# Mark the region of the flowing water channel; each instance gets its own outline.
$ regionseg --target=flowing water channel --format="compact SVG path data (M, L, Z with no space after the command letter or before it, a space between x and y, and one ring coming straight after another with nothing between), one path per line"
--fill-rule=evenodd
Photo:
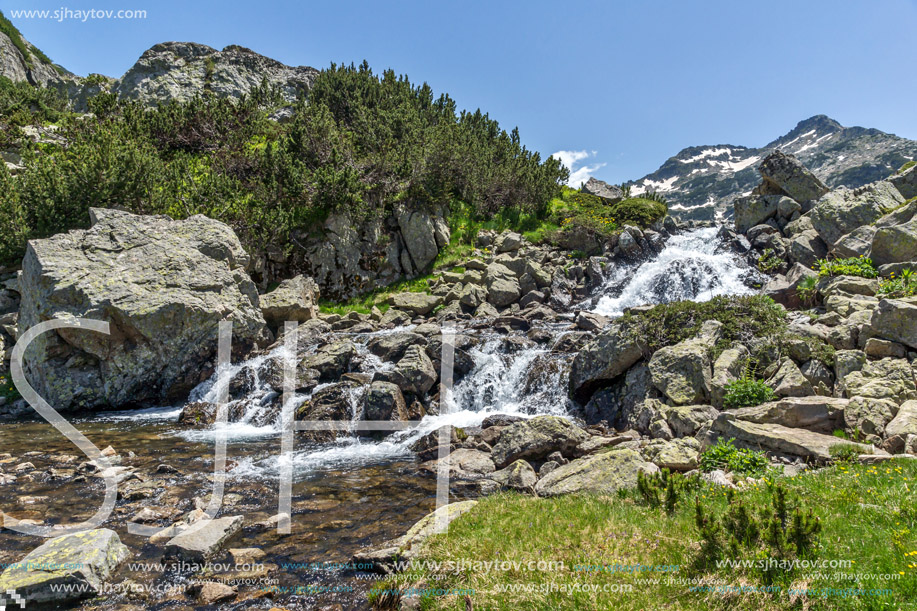
M468 351L475 365L454 387L456 412L425 417L416 427L381 438L351 436L322 444L298 442L293 457L292 535L280 536L272 529L258 529L250 526L277 513L280 457L280 426L266 414L277 393L257 378L264 359L282 355L282 348L233 367L254 372L251 390L235 401L242 420L225 425L229 471L222 515L245 515L246 528L232 546L260 548L267 554L260 562L278 565L267 573L283 588L336 587L345 591L275 596L274 604L291 609L340 604L342 608L360 608L372 581L365 574L291 566L304 563L345 563L360 547L379 544L403 533L415 522L435 508L436 481L408 448L419 438L445 424L471 428L493 413L528 417L540 414L568 415L570 408L566 393L570 353L551 353L551 342L539 344L526 340L523 334L506 336L489 329L463 328L460 323L457 332L477 340ZM111 445L123 458L123 464L154 474L160 489L142 504L181 514L194 508L194 499L205 499L212 487L215 429L189 429L178 424L178 407L100 414L74 420L75 426L100 448ZM749 293L754 272L720 243L713 228L691 231L672 237L658 256L644 263L616 267L600 291L578 308L616 317L630 306L684 299L704 300L720 294ZM20 519L34 519L47 524L69 523L88 518L101 503L105 486L97 479L62 482L50 477L38 477L33 481L0 488L0 509ZM41 421L0 424L0 454L10 453L18 463L25 454L39 472L73 467L85 458L51 426ZM160 562L162 547L127 533L126 525L136 512L136 505L118 508L106 526L115 529L134 553L131 562ZM4 530L0 532L0 563L15 562L41 543L40 539ZM128 566L127 577L148 587L181 585L194 576ZM357 347L363 373L390 366L369 353L365 345L380 332L348 336ZM177 592L152 594L140 608L190 608L188 598ZM212 400L217 395L214 380L197 387L188 400ZM569 331L569 320L544 325L553 337ZM250 608L265 608L263 594L253 587ZM356 419L362 388L350 391ZM72 464L61 466L59 455L78 455ZM461 500L468 490L453 490L453 500ZM156 472L161 463L178 472ZM39 500L23 505L22 496L35 497ZM303 402L311 395L302 394L295 401Z

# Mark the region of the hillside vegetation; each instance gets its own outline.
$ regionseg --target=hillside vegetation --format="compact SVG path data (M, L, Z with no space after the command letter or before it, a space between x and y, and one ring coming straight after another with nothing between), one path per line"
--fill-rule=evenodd
M5 149L18 143L25 167L15 177L0 166L0 264L16 265L28 240L89 225L89 207L117 207L144 214L165 214L178 219L201 213L230 224L249 249L275 243L288 251L330 213L344 211L357 218L385 214L397 201L450 205L460 200L477 223L502 213L544 216L550 201L558 194L568 172L556 159L544 159L522 145L517 130L506 131L485 113L460 111L448 95L435 96L427 84L418 86L389 70L378 76L365 65L332 66L319 75L308 98L286 109L277 93L263 87L236 101L207 96L183 103L171 101L150 110L104 91L89 101L91 115L81 116L60 112L65 103L52 92L0 81L0 131ZM53 130L40 130L39 138L23 138L23 126L45 127L53 123ZM270 120L273 112L284 116L282 121Z

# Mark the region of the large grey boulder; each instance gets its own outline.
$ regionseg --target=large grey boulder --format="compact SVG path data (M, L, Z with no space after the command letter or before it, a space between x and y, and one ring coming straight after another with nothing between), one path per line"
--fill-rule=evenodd
M903 172L897 173L888 179L891 184L900 192L904 199L909 200L917 196L917 166L913 166Z
M366 391L363 398L363 419L379 421L406 421L410 419L406 403L400 388L396 385L389 382L374 381Z
M917 434L917 401L911 400L905 402L899 407L898 411L893 420L886 425L885 430L887 436L898 436L905 437L912 434Z
M504 468L488 475L488 478L498 483L504 488L528 492L532 491L537 481L538 477L533 467L526 460L516 460L511 464Z
M14 592L24 600L22 604L26 607L36 604L60 604L97 593L120 563L129 556L129 552L114 531L107 529L97 529L53 538L46 541L19 562L7 568L0 576L0 605L5 601L8 608L20 608L9 599L9 592Z
M811 200L815 200L829 191L828 187L792 155L788 155L778 150L765 157L758 169L770 193L783 193L801 204Z
M872 248L872 242L877 230L873 225L864 225L841 237L832 249L832 254L840 258L849 258L869 255Z
M680 405L709 403L712 377L710 352L717 339L721 324L715 321L707 321L698 336L681 342L673 346L665 347L654 353L648 364L654 386L668 398L673 404Z
M19 325L21 332L46 320L82 318L109 322L110 334L68 329L44 333L32 342L26 354L25 372L32 385L55 409L118 407L185 399L192 388L202 381L201 373L210 367L216 355L219 321L232 321L233 349L238 355L269 339L256 290L245 270L250 260L230 227L200 215L176 222L164 216L140 216L113 210L91 209L92 227L29 242L23 263Z
M774 389L775 394L779 397L805 397L814 394L814 390L808 380L802 373L792 359L785 358L769 383Z
M485 277L485 284L487 291L487 301L491 304L499 308L507 306L513 303L519 299L522 293L519 282L515 273L504 265L497 263L493 263L487 266Z
M402 256L402 266L408 271L419 273L427 269L431 266L439 252L439 247L436 240L436 227L433 221L433 215L423 209L411 209L404 205L397 205L395 215L405 246L405 250Z
M585 403L599 387L605 386L624 373L642 358L643 352L636 339L629 335L626 328L619 324L613 324L610 328L580 350L574 358L571 367L569 378L569 392L575 400Z
M846 399L814 396L786 398L752 407L741 408L730 412L736 419L759 424L775 424L792 428L802 428L817 432L828 434L843 427L845 422L845 412L850 402Z
M908 222L878 229L873 237L870 255L873 261L877 265L906 262L912 260L917 252L917 215Z
M844 419L846 426L850 431L867 435L885 436L887 424L894 418L899 409L898 405L894 402L886 399L875 399L860 397L853 397L844 412Z
M910 364L906 359L894 358L884 358L879 360L869 361L858 371L854 371L845 376L843 380L847 396L852 397L857 396L876 399L888 399L899 405L908 400L917 399L917 387L915 387L914 372Z
M409 346L417 344L424 346L428 345L428 340L418 333L412 332L401 332L397 333L389 333L377 336L371 339L367 345L368 351L386 361L397 361L401 359Z
M192 524L179 534L167 542L164 551L164 558L175 558L185 562L202 563L216 555L230 539L234 537L241 529L243 524L243 516L231 516L210 520L206 519Z
M699 441L691 436L672 440L653 439L641 451L644 457L650 462L661 468L665 468L675 471L688 471L697 467L701 446Z
M747 348L741 344L737 344L721 353L714 362L710 387L711 391L711 404L717 408L722 408L727 385L741 378L744 373L750 354Z
M827 247L816 231L812 230L807 230L800 233L790 239L787 250L787 254L790 262L799 263L807 267L814 268L818 260L827 257Z
M600 197L607 200L611 203L617 203L624 199L624 194L620 187L616 186L594 178L590 177L588 181L582 187L583 192Z
M917 351L917 298L909 298L907 299L881 299L873 312L870 325L876 336L904 344Z
M389 296L388 303L396 309L420 316L426 315L443 303L443 298L439 296L418 292L403 292Z
M565 494L582 493L613 494L619 490L636 486L639 472L652 473L658 471L658 467L647 461L637 452L632 449L614 449L610 451L588 456L558 467L539 480L535 487L535 492L540 496L555 496Z
M578 445L590 437L587 432L565 419L555 416L545 415L514 423L502 432L499 441L493 446L492 455L495 465L501 469L518 459L540 460L555 452L567 454L575 450Z
M377 372L376 376L398 385L403 392L419 396L425 395L434 385L438 379L438 375L431 361L423 347L415 344L407 348L402 358L398 362L394 370L390 372Z
M742 234L746 233L751 228L759 225L776 215L779 197L751 195L737 198L734 203L735 225L736 232Z
M237 98L266 82L277 88L287 101L292 102L297 96L308 92L319 72L311 67L291 67L236 45L227 46L221 51L199 43L179 42L166 42L151 46L121 78L115 91L121 98L138 101L149 106L170 100L186 100L209 93L222 97Z
M754 423L738 419L732 412L722 412L713 423L711 430L713 437L733 438L737 447L764 451L789 456L817 460L823 462L831 460L830 448L835 445L848 443L834 436L815 432L800 428L793 428L775 424ZM871 453L872 447L856 443L864 453Z
M317 317L318 311L319 290L314 281L310 278L299 275L291 279L284 280L272 291L260 297L260 304L263 315L268 324L275 329L283 326L286 321L304 322Z
M833 247L842 237L862 226L871 224L904 201L899 192L886 181L881 181L856 190L852 190L842 187L824 195L808 214L815 229L826 244Z

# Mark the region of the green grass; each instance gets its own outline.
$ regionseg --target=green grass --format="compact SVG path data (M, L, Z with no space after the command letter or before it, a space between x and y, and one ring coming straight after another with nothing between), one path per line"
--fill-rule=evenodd
M911 160L912 161L905 162L899 169L897 173L900 174L904 172L909 169L915 165L917 165L917 161Z
M434 273L416 278L397 282L345 301L320 300L319 307L321 312L345 315L350 312L355 311L359 313L368 314L374 306L384 313L390 307L385 301L393 294L404 292L411 292L430 293L429 281L433 278Z
M694 502L679 503L670 516L664 508L649 508L634 491L618 497L584 495L541 499L511 493L485 498L470 512L453 521L447 534L433 537L422 559L441 561L543 561L564 563L561 570L457 571L435 575L430 568L389 581L407 585L420 583L437 588L474 588L473 609L528 610L584 609L759 610L871 610L914 609L917 584L917 501L909 488L917 477L917 461L898 460L880 466L840 465L793 478L776 478L788 491L791 502L800 500L819 518L821 530L810 559L851 562L849 568L797 569L790 572L777 571L775 585L782 589L776 593L730 593L690 591L691 583L665 583L665 577L736 586L762 586L765 577L756 568L701 568L696 563L703 543L695 523ZM835 588L890 589L892 593L880 596L789 596L790 588ZM769 508L772 496L768 479L735 493L733 500L752 508ZM630 592L498 591L502 587L531 584L535 588L552 588L582 584L614 587L633 586ZM707 514L722 515L730 501L725 491L704 487L696 495ZM678 571L650 573L574 570L574 565L610 565L677 566ZM423 600L423 609L467 609L464 598L444 596ZM762 557L741 548L734 560L756 561ZM892 575L895 580L855 579L855 574Z
M911 269L905 269L899 274L892 273L888 278L883 278L880 280L879 287L877 294L882 297L893 298L899 298L917 295L917 272Z

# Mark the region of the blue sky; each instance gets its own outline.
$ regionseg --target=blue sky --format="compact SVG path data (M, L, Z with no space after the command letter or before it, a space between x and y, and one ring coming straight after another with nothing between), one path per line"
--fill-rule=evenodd
M706 144L764 145L811 115L824 113L846 125L863 125L917 139L917 79L913 75L914 42L917 38L917 0L825 1L649 0L590 2L550 2L527 0L277 2L138 0L1 0L4 14L23 9L145 9L147 18L136 20L92 19L86 21L12 18L25 37L73 72L120 76L150 45L167 40L198 41L218 48L237 43L289 64L323 67L331 63L368 61L377 71L390 67L453 97L461 107L485 109L507 129L518 125L524 144L547 155L560 151L581 152L576 166L612 183L641 177L686 146Z

